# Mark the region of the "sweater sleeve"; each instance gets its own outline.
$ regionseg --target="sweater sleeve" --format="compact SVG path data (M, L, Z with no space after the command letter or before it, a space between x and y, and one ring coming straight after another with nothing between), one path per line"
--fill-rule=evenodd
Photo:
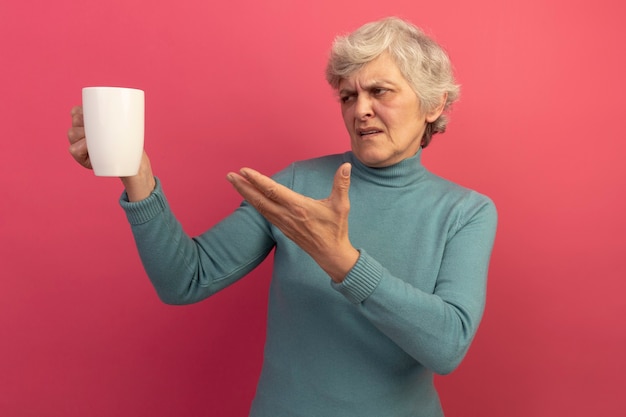
M454 233L447 241L433 293L427 293L394 276L382 265L362 248L359 260L341 284L333 284L334 288L341 293L360 310L362 314L382 332L409 354L426 367L439 374L448 374L458 366L465 355L476 332L484 309L488 267L495 236L497 217L495 206L488 198L476 193L471 193L470 201L466 202L464 210L459 217Z
M140 257L147 273L161 300L169 304L190 304L204 299L236 281L252 270L264 260L275 244L267 222L250 206L245 202L229 216L201 235L193 238L189 237L172 213L158 178L157 185L151 196L139 202L129 202L126 193L122 194L120 203L127 215Z

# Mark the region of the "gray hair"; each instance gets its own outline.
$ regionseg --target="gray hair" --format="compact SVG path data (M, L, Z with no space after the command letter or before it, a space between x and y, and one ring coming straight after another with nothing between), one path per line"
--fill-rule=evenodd
M384 53L389 53L403 75L417 95L424 112L429 113L439 108L445 95L444 113L459 97L460 87L455 81L450 60L445 50L420 29L408 22L393 16L381 20L365 24L350 34L336 38L332 47L326 70L326 79L333 89L337 90L341 81ZM443 114L432 123L428 123L422 140L422 147L427 147L435 133L444 133L449 119Z

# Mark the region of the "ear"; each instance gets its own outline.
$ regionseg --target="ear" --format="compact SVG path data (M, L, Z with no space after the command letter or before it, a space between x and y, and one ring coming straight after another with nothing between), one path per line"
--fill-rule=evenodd
M442 98L438 106L432 111L426 115L426 120L429 124L437 120L444 110L447 99L448 94L446 91L442 97Z

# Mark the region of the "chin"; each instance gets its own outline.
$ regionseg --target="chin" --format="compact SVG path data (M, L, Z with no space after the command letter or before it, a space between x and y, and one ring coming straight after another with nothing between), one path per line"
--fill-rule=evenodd
M380 149L380 147L374 146L367 146L368 145L375 145L373 144L361 144L365 146L352 147L352 151L359 161L365 165L370 167L379 168L393 164L394 154L386 149Z
M360 153L355 153L355 155L360 162L369 167L376 168L381 168L390 165L388 158L384 158L379 156Z

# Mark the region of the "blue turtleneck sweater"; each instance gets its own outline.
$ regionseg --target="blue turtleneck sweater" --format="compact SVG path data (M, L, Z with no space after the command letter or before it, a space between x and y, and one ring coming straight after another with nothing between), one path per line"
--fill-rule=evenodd
M431 174L421 165L420 153L388 168L369 168L360 163L351 152L298 162L274 176L275 180L300 193L319 200L330 194L335 171L344 162L352 162L349 226L351 244L360 250L360 258L341 284L335 284L308 255L245 202L222 222L194 239L188 237L170 210L159 181L150 198L132 204L122 195L121 203L127 213L144 266L162 301L173 304L193 303L206 298L246 275L275 248L273 275L270 290L264 363L250 417L382 417L431 417L444 415L433 382L433 373L447 374L461 362L477 329L484 307L487 272L497 221L496 209L489 198Z

